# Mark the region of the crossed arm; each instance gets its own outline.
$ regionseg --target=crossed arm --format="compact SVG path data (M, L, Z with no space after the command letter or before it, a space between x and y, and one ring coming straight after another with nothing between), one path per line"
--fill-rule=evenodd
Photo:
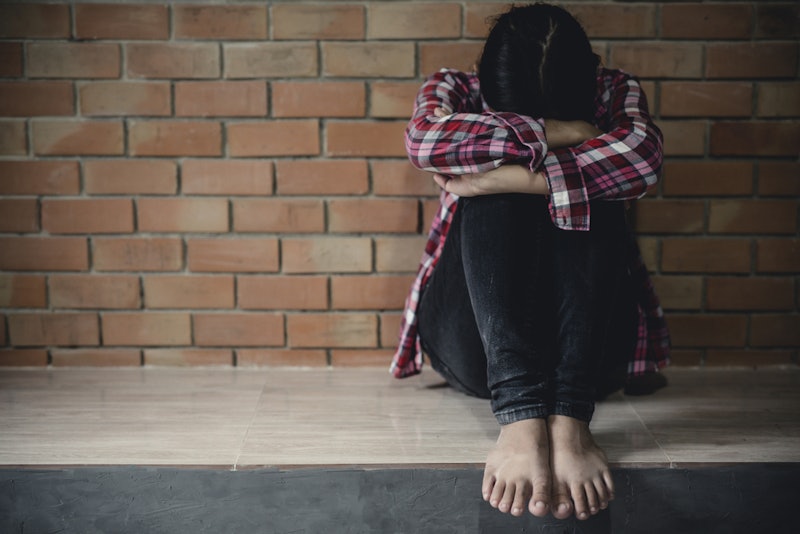
M555 224L566 229L588 229L588 201L594 199L618 200L640 198L659 178L662 154L662 134L650 119L645 98L637 81L621 71L603 71L603 93L601 114L607 118L606 133L583 121L564 122L530 118L510 113L494 112L483 107L476 76L452 70L443 70L428 79L419 92L414 113L406 132L406 146L413 165L438 174L437 183L453 194L486 194L494 192L522 192L551 195L551 209Z

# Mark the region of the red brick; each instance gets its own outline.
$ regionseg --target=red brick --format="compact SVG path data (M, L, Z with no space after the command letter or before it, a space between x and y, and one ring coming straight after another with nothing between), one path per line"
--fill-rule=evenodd
M140 285L138 276L120 275L78 274L80 275L50 275L49 282L50 306L55 309L61 308L76 309L137 309L141 306L140 295Z
M242 349L236 351L237 355L237 366L242 367L322 367L327 366L327 358L325 350L302 350L260 349ZM2 352L0 352L0 362L2 357Z
M18 3L0 4L0 38L22 38L26 39L41 38L70 38L70 19L69 6L41 3L22 4Z
M412 115L415 98L420 86L418 82L374 82L370 84L370 99L369 114L372 117L383 118L401 118L408 119Z
M326 81L324 82L275 82L271 83L272 93L272 114L276 117L363 117L365 113L365 105L366 93L364 84L360 82L342 82Z
M89 194L108 194L112 195L123 194L174 194L177 189L177 175L176 164L172 161L163 160L131 159L102 159L100 160L85 160L83 164L85 192Z
M167 5L124 5L102 4L75 4L75 37L79 39L162 40L169 38L169 14Z
M780 43L760 43L739 43L711 44L707 45L705 75L710 78L772 78L793 77L797 75L798 52L798 44Z
M366 199L338 199L328 201L329 221L329 232L350 233L367 232L371 233L384 232L416 232L418 221L418 204L416 200L410 199Z
M753 163L744 161L670 161L665 162L662 183L662 194L672 196L734 196L751 195L753 191Z
M800 239L795 239L783 238L777 239L763 238L757 240L756 270L760 273L772 272L775 273L795 273L800 272Z
M38 275L26 275L6 273L0 273L0 308L45 308L47 305L46 280L44 276Z
M0 346L4 346L8 344L7 337L5 319L5 315L0 315Z
M300 5L278 4L272 6L272 35L275 40L288 39L350 40L359 40L365 37L365 24L364 7L359 5Z
M756 156L797 156L800 143L800 123L741 121L743 122L720 122L712 124L710 136L710 151L712 155L723 156L749 155Z
M268 43L225 44L223 48L226 78L246 78L251 79L318 76L318 57L316 43L286 43L270 42Z
M656 36L656 6L639 4L629 5L610 4L606 3L593 5L572 3L564 6L581 24L590 38L639 38Z
M493 24L494 18L498 15L508 10L511 4L502 4L483 2L468 2L464 7L464 37L485 38L488 34Z
M34 42L27 45L26 73L30 78L118 78L120 74L120 56L119 45L108 43L56 43Z
M0 116L9 117L54 116L74 115L72 83L64 81L38 81L31 82L17 81L0 82Z
M758 188L759 195L774 196L787 196L800 197L800 164L795 162L773 162L763 161L759 163Z
M745 273L750 271L751 261L751 244L749 240L743 239L691 239L672 238L662 240L662 271L667 272L708 272L731 273Z
M371 239L367 237L327 237L323 238L283 238L282 243L282 262L283 272L288 273L349 272L369 272L372 268L372 248Z
M148 309L213 308L233 308L234 302L234 280L232 276L209 276L176 274L178 275L145 276L143 280L145 305Z
M795 234L797 228L798 203L793 201L773 200L712 200L710 204L709 231L715 233Z
M227 124L228 147L230 155L236 157L261 156L292 156L315 155L320 153L319 124L317 120L274 120L265 122L236 122Z
M49 160L45 161L0 161L0 194L11 195L74 195L80 192L79 166L77 161L66 161Z
M48 355L46 350L24 349L18 350L12 349L10 350L0 350L0 367L45 367L48 363Z
M26 155L28 151L27 135L26 130L26 122L21 120L0 120L0 155Z
M398 346L400 327L402 317L402 313L392 312L388 312L379 314L380 322L380 346L394 349Z
M420 39L457 38L461 36L461 5L448 3L436 4L404 3L381 3L375 2L369 5L367 15L367 39L373 40L380 39Z
M668 156L683 155L705 155L707 125L705 121L660 121L657 125L661 128L664 138L664 154Z
M794 314L760 314L752 316L750 324L750 341L752 346L761 347L796 347L800 346L800 315Z
M227 116L231 117L246 116L267 116L267 92L266 83L262 81L218 81L198 82L176 82L175 87L175 112L177 116Z
M227 232L229 229L227 200L222 198L140 198L137 204L138 214L137 218L140 232Z
M478 61L483 49L483 43L477 42L427 42L419 44L419 56L420 74L427 77L443 68L453 68L465 71L472 71L473 67Z
M672 349L670 353L670 365L673 367L698 367L703 363L704 355L703 356L704 350L676 349Z
M662 38L697 39L705 40L716 39L750 39L753 16L753 9L751 5L697 4L689 4L663 5L661 9L661 34Z
M757 109L757 115L760 117L796 117L800 116L800 82L766 82L757 84L757 92L758 96Z
M697 310L701 308L703 300L703 281L701 276L660 275L651 277L656 289L658 296L664 309L670 310L674 309Z
M193 319L195 342L198 346L284 346L284 322L283 315L279 314L253 313L254 314L237 313L233 314L195 314Z
M755 37L767 39L797 39L800 35L800 27L797 23L800 13L800 7L795 3L786 3L765 2L756 4L756 20Z
M19 233L39 232L39 213L37 200L32 198L0 198L0 232Z
M410 275L398 276L385 275L381 276L371 275L356 275L354 276L334 276L331 280L331 308L342 310L371 310L402 309L414 276Z
M150 366L231 366L233 363L233 351L224 349L146 349L144 352L144 364Z
M281 195L358 195L365 194L369 188L369 175L366 161L360 160L338 160L334 161L318 160L276 160L277 193Z
M620 68L644 78L700 78L702 74L702 62L703 54L702 45L698 43L677 43L661 42L657 43L629 42L611 45L611 67Z
M401 237L375 237L375 243L376 251L375 255L376 259L376 272L416 272L427 240L426 236L403 236Z
M432 178L432 174L415 168L406 159L397 161L387 160L376 160L371 162L373 190L375 195L388 196L438 196L440 191Z
M413 77L415 73L415 53L414 44L410 42L374 42L364 43L322 42L322 52L323 76L364 78L385 77L391 78L402 77Z
M0 270L13 271L19 270L24 271L32 270L39 271L83 271L88 269L88 247L86 238L44 237L0 237Z
M722 116L729 117L744 116L749 117L752 113L752 84L748 82L661 82L660 109L660 116L706 117L715 117Z
M31 128L34 152L38 155L122 155L124 151L123 127L121 121L91 121L69 120L64 121L50 120L37 120L32 122Z
M290 347L309 348L377 347L377 319L374 314L354 313L308 313L287 315L287 324L288 342Z
M393 351L370 349L366 350L331 350L331 365L334 367L385 367L392 359Z
M320 200L264 199L237 199L233 200L233 225L236 232L304 233L309 232L323 232L325 227L325 214L324 203Z
M221 69L218 44L212 43L134 43L126 45L126 55L127 75L132 78L163 78L167 79L182 78L216 78L220 75Z
M237 301L240 308L245 309L291 310L325 310L328 306L328 279L324 276L304 276L239 276L237 286Z
M0 77L20 77L23 75L22 60L23 50L22 43L14 42L0 42Z
M429 200L423 200L422 204L423 214L423 228L427 230L431 228L431 225L435 215L441 209L441 205L439 201L431 199Z
M141 354L139 350L135 349L110 349L101 348L97 349L77 349L55 350L51 351L52 363L53 367L139 367L141 364Z
M636 203L635 228L637 232L646 233L665 233L669 234L690 233L698 233L704 231L705 205L704 201L682 200L656 200L642 200Z
M134 231L133 206L130 199L64 199L52 200L44 199L42 203L42 228L52 234L113 233L127 233Z
M711 349L708 353L705 363L706 366L744 366L751 367L755 369L773 365L796 365L793 360L791 351L771 350L741 350Z
M220 123L214 122L209 122L170 120L154 121L130 121L129 126L129 149L131 155L140 156L218 156L222 154L222 136Z
M96 313L27 313L23 314L12 314L7 317L8 323L10 344L16 347L39 346L86 346L99 344L99 336L98 319Z
M278 240L274 238L265 238L261 239L187 239L188 269L193 272L275 272L279 269Z
M93 266L96 271L180 271L183 267L183 247L181 239L177 238L93 238Z
M343 156L358 157L405 156L404 132L407 121L367 122L349 121L327 122L326 154L330 156L339 157Z
M81 114L85 116L126 116L130 115L147 116L167 116L171 114L171 104L170 87L168 83L158 82L91 82L79 85L79 93Z
M790 278L736 277L710 277L707 281L707 294L706 301L708 310L791 310L794 306L794 296L795 288L794 281Z
M195 160L187 159L182 162L181 176L182 192L186 194L207 195L254 195L263 196L272 194L272 162L259 160L215 160L199 159Z
M668 322L674 347L741 347L745 345L747 333L747 317L743 315L716 315L712 314L696 315L685 315L671 314L668 318Z
M163 312L142 312L136 313L121 312L117 313L105 313L102 317L103 344L109 346L178 346L191 344L191 322L189 313Z
M248 39L264 39L268 37L267 24L267 5L218 6L198 5L190 6L174 5L173 10L175 37L179 39L223 39L227 40Z

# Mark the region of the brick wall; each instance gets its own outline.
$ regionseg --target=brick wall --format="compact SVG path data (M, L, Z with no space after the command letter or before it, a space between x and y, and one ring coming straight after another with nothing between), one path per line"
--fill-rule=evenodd
M0 365L334 365L387 364L395 343L401 307L414 272L436 202L433 181L405 163L402 132L421 78L443 66L468 69L480 52L486 17L505 5L491 2L295 2L211 3L0 3ZM798 214L800 125L800 83L798 79L798 4L793 2L648 2L578 1L564 4L580 17L607 66L624 68L642 77L655 118L665 133L666 169L659 190L638 204L636 225L674 334L676 364L788 364L796 361L800 343Z

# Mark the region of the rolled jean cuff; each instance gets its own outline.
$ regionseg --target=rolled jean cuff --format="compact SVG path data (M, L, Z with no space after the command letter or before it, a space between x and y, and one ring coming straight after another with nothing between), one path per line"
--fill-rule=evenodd
M558 415L570 417L588 423L591 421L594 410L594 403L572 403L557 401L554 405L552 412L552 415Z
M549 412L546 405L543 405L505 411L493 414L500 425L505 425L528 419L543 419L549 417Z

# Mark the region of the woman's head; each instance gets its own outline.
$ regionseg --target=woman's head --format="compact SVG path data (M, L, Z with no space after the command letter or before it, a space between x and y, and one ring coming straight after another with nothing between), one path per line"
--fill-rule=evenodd
M510 111L534 117L552 118L562 120L591 120L594 115L593 105L596 92L596 70L600 59L593 53L588 38L579 23L565 9L547 4L534 4L529 6L514 7L497 18L485 44L478 70L482 94L488 105L498 111Z

